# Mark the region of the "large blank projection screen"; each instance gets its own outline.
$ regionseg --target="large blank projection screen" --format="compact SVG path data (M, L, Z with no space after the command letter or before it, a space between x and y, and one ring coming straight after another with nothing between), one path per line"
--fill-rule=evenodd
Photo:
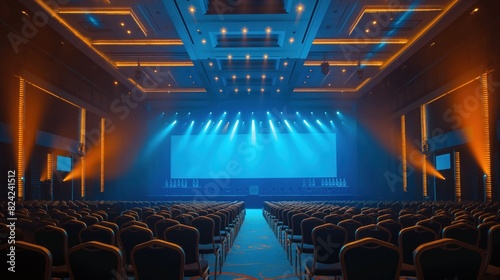
M336 134L332 133L304 134L293 133L289 134L273 134L268 134L200 135L171 135L171 178L178 179L183 178L210 179L223 177L230 178L319 178L337 177L337 165Z

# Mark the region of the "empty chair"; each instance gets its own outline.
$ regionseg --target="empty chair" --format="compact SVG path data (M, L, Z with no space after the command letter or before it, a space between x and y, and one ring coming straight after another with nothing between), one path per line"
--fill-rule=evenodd
M154 231L155 224L159 221L166 219L163 216L155 214L151 214L153 215L149 215L146 219L145 217L144 221L148 226L149 228L153 230L153 232L155 235L155 237L158 237Z
M318 226L313 229L312 234L314 248L313 259L306 262L305 268L305 272L307 279L311 279L314 275L323 276L337 276L341 275L341 268L339 255L341 247L346 243L348 232L342 227L328 223L323 225Z
M377 225L379 225L387 229L391 232L391 239L390 243L396 246L398 246L398 239L399 233L403 228L402 224L397 221L390 219L388 220L384 220L377 223Z
M217 215L212 214L208 214L207 217L211 218L214 222L214 241L216 244L220 244L222 251L222 253L221 266L227 255L228 247L227 249L226 239L225 237L221 235L221 220L219 216Z
M358 221L364 226L367 225L375 223L373 217L366 214L358 214L353 216L352 217L351 219Z
M138 280L155 280L166 279L165 275L170 279L174 280L175 279L182 280L184 276L185 255L183 249L179 246L173 243L167 242L163 240L155 239L140 244L134 247L131 253L131 258L134 269L135 279Z
M136 220L136 218L134 216L126 214L118 216L113 221L121 228L123 224L125 224L127 222Z
M340 252L340 257L343 280L364 280L368 279L387 280L398 280L400 276L401 262L401 258L399 249L391 243L386 242L373 238L368 237L344 245Z
M299 275L302 279L302 254L314 254L314 246L313 242L312 233L313 229L317 226L324 224L324 221L321 219L313 217L303 219L300 225L301 231L301 242L297 243L296 250L296 256L295 267L296 271L299 270Z
M68 249L69 249L79 244L80 244L79 233L81 230L87 227L85 223L81 221L75 220L70 220L63 223L61 223L60 227L64 229L66 231L68 240L67 245L68 243Z
M351 242L355 240L355 234L357 229L362 226L361 222L351 219L345 219L338 223L338 225L343 227L347 230L348 234L348 238L347 242Z
M207 260L200 260L198 247L199 241L199 233L197 229L193 227L181 224L166 228L165 235L166 241L174 243L178 245L183 249L185 256L184 277L190 277L197 276L207 280L209 276L209 268Z
M98 225L92 225L81 230L79 235L80 243L84 243L90 241L96 241L111 245L115 245L115 237L114 232L110 228Z
M451 238L456 239L469 244L476 246L478 245L480 236L479 235L479 230L474 226L470 224L466 223L455 223L457 224L452 224L444 228L443 227L442 236L444 238Z
M417 225L416 226L408 227L401 230L399 234L398 241L399 247L401 251L402 255L402 265L401 274L408 276L416 276L416 269L414 264L413 253L416 248L421 245L435 240L437 239L437 235L433 230L423 226Z
M49 225L38 229L33 233L34 243L48 249L52 256L52 277L62 278L69 277L69 273L65 258L68 250L67 239L67 235L65 230L61 228Z
M215 257L215 273L217 276L217 269L219 269L219 275L222 269L220 257L221 248L220 244L216 244L214 238L214 231L215 223L212 219L208 217L201 216L193 219L191 225L198 230L199 234L199 246L198 250L202 257L206 254L213 254Z
M98 223L99 221L99 219L97 217L89 215L90 216L85 216L80 219L83 222L88 226L90 226Z
M123 257L120 250L117 247L95 241L89 241L71 248L68 252L67 257L67 261L71 277L72 280L86 280L91 279L95 280L126 279L124 274L123 265Z
M488 232L487 255L487 266L486 275L493 275L500 278L500 225L495 225L490 228Z
M173 219L177 220L180 224L187 225L191 225L191 223L194 218L192 215L188 214L180 214Z
M103 226L108 228L112 230L114 234L115 238L117 236L119 229L118 225L115 223L106 221L102 221L97 224L98 225Z
M488 238L489 230L494 226L499 224L496 222L483 222L477 226L478 232L479 230L479 239L478 246L485 251L487 250L488 240Z
M417 222L421 220L415 215L413 214L406 214L404 215L399 216L398 221L403 225L403 229L404 228L416 225Z
M134 225L129 227L124 228L119 231L117 236L119 248L121 248L123 255L124 255L125 265L128 274L134 271L130 269L132 264L131 255L132 249L137 245L148 241L153 240L154 237L152 232L150 229Z
M305 219L310 217L306 214L302 213L297 213L292 216L291 221L291 231L286 237L287 256L290 260L290 264L292 264L293 257L292 254L292 246L294 243L296 244L300 243L302 239L301 234L301 222Z
M135 225L138 226L146 228L149 228L147 224L146 223L134 220L133 220L126 222L119 227L121 229L131 226Z
M330 214L324 217L325 224L326 223L338 224L341 221L343 220L342 216L338 214Z
M179 221L167 218L165 218L165 219L157 221L155 225L154 226L154 232L156 232L156 236L161 239L164 239L165 241L164 234L166 229L172 226L180 224Z
M465 243L455 239L446 238L441 239L426 243L416 248L413 254L416 268L417 279L451 279L462 280L482 279L485 270L486 258L481 250L475 246Z
M438 236L440 235L442 228L441 224L438 222L429 218L427 219L421 220L416 223L416 225L420 225L428 228L433 230L436 234Z
M391 240L391 232L387 229L386 228L379 225L371 224L370 225L362 226L357 229L355 233L355 239L357 240L369 237L375 238L386 242L390 242Z
M2 279L33 279L48 280L52 279L51 275L52 261L52 256L48 249L42 246L22 241L16 241L15 248L15 272L11 272L7 270L12 266L9 264L10 258L9 254L11 253L10 249L11 245L7 243L0 245L0 254L1 270L0 275L2 275Z

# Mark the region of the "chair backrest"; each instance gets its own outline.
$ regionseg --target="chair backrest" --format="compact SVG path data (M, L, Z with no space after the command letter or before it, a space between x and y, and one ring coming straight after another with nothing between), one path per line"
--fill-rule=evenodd
M132 263L130 256L132 249L137 245L150 240L154 238L152 231L150 229L138 226L132 226L121 229L117 236L119 248L121 248L123 254L125 258L125 262L127 265Z
M97 217L89 215L90 216L85 216L80 219L82 221L88 226L90 226L98 223L99 221L99 219Z
M312 231L316 226L323 225L325 222L321 219L313 217L310 217L303 220L302 221L300 225L301 229L301 244L304 245L313 245Z
M447 238L444 238L423 244L416 248L413 254L418 279L450 279L465 280L482 279L485 270L486 258L483 253L479 248L455 239Z
M491 227L488 232L487 256L487 264L492 266L499 267L500 267L500 224Z
M22 241L17 240L15 246L14 254L11 250L11 244L6 243L0 245L0 268L2 269L0 273L2 279L36 279L49 280L51 279L52 263L52 256L49 250L42 246ZM10 255L15 254L15 261L12 262ZM14 272L8 270L10 267L14 267Z
M348 233L344 228L333 224L328 223L326 224L320 225L314 228L312 232L313 243L314 247L314 261L318 263L331 264L338 263L340 262L339 255L340 250L347 240Z
M478 244L479 248L484 249L482 250L487 250L488 241L488 237L489 231L491 228L492 227L499 224L500 223L494 222L483 222L477 226L477 228L479 232L479 242Z
M81 230L87 227L85 223L81 221L74 220L70 220L63 223L61 223L60 227L64 229L66 231L68 239L68 249L79 244L80 244L79 233Z
M121 252L117 247L95 241L89 241L76 246L72 248L68 251L67 258L71 279L76 280L85 280L89 279L98 280L121 279L126 279L123 275L123 258Z
M188 214L181 214L177 216L176 215L175 220L179 221L180 224L187 225L191 225L191 223L194 217L192 215Z
M366 214L359 214L352 216L351 220L352 219L358 221L364 226L371 224L374 224L374 219L373 217Z
M469 244L476 246L478 245L480 236L479 231L476 226L466 223L455 223L443 228L442 233L442 238L451 238L456 239Z
M343 220L342 216L338 214L333 213L324 217L324 221L327 223L337 224L341 221Z
M154 229L157 235L156 236L161 239L165 240L164 234L166 229L172 226L180 224L179 221L171 219L166 218L164 219L159 221L155 224Z
M168 276L168 279L175 279L182 280L184 277L184 273L185 255L183 249L179 246L173 243L157 239L155 239L140 244L134 247L131 253L132 262L134 269L135 279L140 280L157 279L160 275Z
M362 224L358 221L351 219L344 219L337 224L340 226L341 226L347 230L348 234L348 238L347 242L351 242L355 240L355 233L358 228L362 226Z
M382 226L373 224L369 224L369 225L362 226L357 229L355 233L355 239L357 240L362 239L368 237L372 237L386 242L390 242L392 234L389 230Z
M125 224L127 222L136 220L136 218L134 216L126 214L122 215L115 217L114 222L121 228L123 224Z
M344 245L340 252L340 257L342 273L342 278L345 280L360 280L371 279L398 280L400 276L401 266L401 255L399 249L392 244L373 238L368 237Z
M403 225L403 229L404 228L416 225L417 222L421 220L414 214L405 214L399 216L398 221Z
M214 234L213 234L215 225L214 221L211 218L207 217L201 216L193 219L191 223L191 226L197 229L199 233L200 237L199 238L199 244L214 244Z
M291 222L292 230L292 235L299 236L302 234L301 231L301 222L305 219L309 218L309 215L303 213L299 213L292 216L292 224Z
M419 246L425 243L433 241L437 239L437 235L433 230L423 226L416 225L402 229L399 234L398 241L399 247L402 253L403 263L414 265L414 261L413 256L413 251Z
M436 234L439 237L441 233L442 227L440 223L430 218L422 220L421 220L416 223L416 225L420 225L428 228L433 230Z
M36 230L33 235L35 244L42 246L46 248L51 252L52 258L52 266L60 266L66 264L65 256L66 256L68 249L68 243L67 234L65 230L61 228L49 225L47 225Z
M154 227L157 222L166 219L162 216L157 214L154 214L150 215L144 220L146 224L147 224L150 229L154 230ZM154 231L156 237L157 236L155 232Z
M209 214L205 216L209 218L211 218L214 222L214 237L218 237L221 236L221 221L220 216L213 214Z
M93 225L85 228L81 230L79 236L81 244L90 241L96 241L107 244L112 245L116 244L115 243L115 238L114 231L109 228L95 224Z
M111 229L116 237L116 234L117 236L119 230L119 226L115 223L113 222L103 221L102 221L97 224L98 225L103 226Z
M390 219L386 220L384 220L377 223L377 225L379 225L387 229L391 232L391 239L390 243L396 246L398 246L398 239L399 233L403 228L402 224L397 221Z
M195 263L199 264L199 255L198 251L199 237L199 233L197 229L193 227L181 224L167 228L165 231L165 237L166 241L174 243L180 246L183 250L185 254L185 258L186 264L191 264ZM201 274L201 267L200 269L200 276Z
M431 219L441 224L442 228L447 227L445 226L451 225L452 219L452 218L444 214L439 214L431 217Z
M125 223L121 225L120 229L124 229L124 228L135 225L138 226L146 228L150 228L149 227L146 223L134 220L130 220L132 221L125 222Z

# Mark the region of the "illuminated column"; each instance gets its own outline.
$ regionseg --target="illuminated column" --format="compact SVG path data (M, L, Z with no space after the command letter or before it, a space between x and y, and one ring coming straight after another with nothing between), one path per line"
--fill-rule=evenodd
M484 200L491 203L492 197L491 172L491 159L490 136L489 113L489 105L488 82L488 73L481 74L481 92L483 127L484 149Z
M80 115L80 141L79 141L81 161L81 198L84 199L85 197L85 137L86 115L86 110L83 108L81 108Z
M455 189L455 197L456 201L461 201L461 179L460 160L460 154L459 152L455 152L454 155L454 165Z
M423 195L425 198L428 194L427 187L427 180L426 161L427 163L426 157L426 153L428 148L427 144L428 140L427 123L427 106L428 105L424 104L420 106L421 112L421 140L422 162L422 181Z
M405 119L405 115L401 115L401 136L402 152L401 150L402 156L401 160L402 162L402 167L403 187L403 191L406 192L407 190L407 165L406 144L406 130Z
M17 189L17 196L19 201L24 201L24 169L25 165L24 150L24 142L25 120L25 103L26 83L24 79L20 77L19 82L18 119L18 148L17 161L17 183L18 181Z
M47 172L47 179L50 183L49 190L50 196L50 200L52 200L53 196L53 184L52 180L53 172L53 155L50 153L48 153L47 156L47 168L46 166Z
M105 145L105 119L103 118L101 118L101 126L100 130L101 134L100 140L101 138L101 149L100 172L100 192L103 193L104 191L105 186L104 185L104 171Z

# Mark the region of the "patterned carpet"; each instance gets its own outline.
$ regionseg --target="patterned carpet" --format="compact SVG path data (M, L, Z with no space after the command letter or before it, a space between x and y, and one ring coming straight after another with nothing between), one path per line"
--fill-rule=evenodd
M217 279L225 280L262 279L271 280L276 279L295 280L300 278L294 272L293 267L287 259L285 251L278 241L273 232L264 219L261 209L247 209L245 220L237 237L233 246L230 251L222 268L222 275L217 275ZM213 275L214 271L213 266L213 260L208 258L211 265L211 279L214 279Z

